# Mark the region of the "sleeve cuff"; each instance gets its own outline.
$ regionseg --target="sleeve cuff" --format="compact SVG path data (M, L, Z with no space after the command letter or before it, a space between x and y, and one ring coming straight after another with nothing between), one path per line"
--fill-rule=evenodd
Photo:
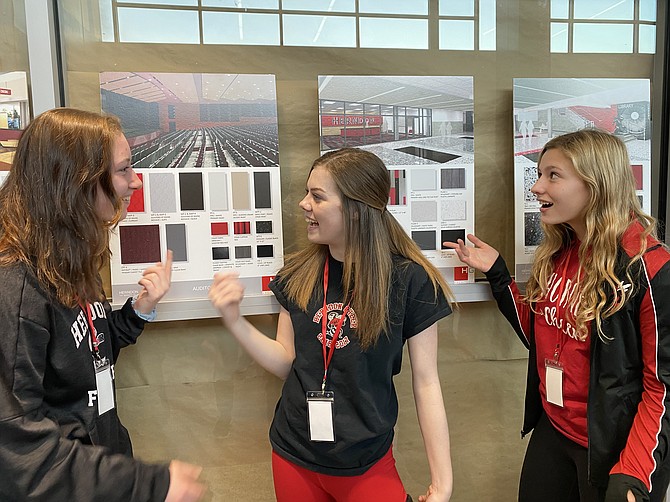
M484 274L489 282L494 293L499 292L506 289L507 287L512 281L510 274L502 255L499 255L489 271Z
M617 502L627 500L627 493L630 489L638 502L648 502L650 499L650 494L645 484L640 480L633 476L620 473L610 474L605 498L605 502Z
M147 314L143 313L138 310L134 308L134 300L133 300L131 305L133 306L133 309L136 315L141 319L147 322L150 322L155 320L157 316L157 312L155 307L151 312Z

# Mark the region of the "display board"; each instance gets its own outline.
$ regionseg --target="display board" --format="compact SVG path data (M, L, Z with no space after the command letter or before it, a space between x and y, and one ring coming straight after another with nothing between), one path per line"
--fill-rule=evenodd
M356 147L374 152L386 164L391 180L391 190L387 207L432 263L442 271L449 283L468 283L474 281L474 270L462 265L455 252L442 246L443 241L455 241L474 231L474 125L473 78L437 76L319 76L319 106L321 153L343 147Z
M651 213L651 142L650 83L648 79L587 79L565 78L516 78L514 82L514 139L515 231L515 275L517 282L526 282L529 277L534 253L543 236L540 221L539 205L530 190L537 179L537 162L539 154L547 141L555 136L585 128L600 128L619 136L626 144L636 184L637 193L644 211Z
M144 186L133 194L126 218L112 234L110 245L112 251L111 268L112 301L119 304L139 290L137 283L143 270L152 263L163 260L167 249L172 249L174 257L172 286L161 305L170 305L170 301L206 299L213 275L220 270L236 270L246 288L247 303L260 296L275 301L267 285L283 263L283 248L275 82L274 75L121 73L107 72L99 74L103 111L119 117L131 146L133 166Z

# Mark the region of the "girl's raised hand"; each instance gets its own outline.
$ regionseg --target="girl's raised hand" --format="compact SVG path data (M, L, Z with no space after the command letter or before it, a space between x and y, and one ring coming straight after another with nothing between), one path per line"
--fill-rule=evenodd
M240 304L244 296L244 287L238 279L239 274L232 272L220 272L215 274L208 296L212 304L219 312L225 325L229 327L238 321L240 317Z
M498 251L481 240L472 234L468 234L467 238L473 245L473 247L467 247L463 240L458 239L457 243L449 242L444 242L443 245L448 248L455 250L460 260L467 265L485 273L492 267L499 255Z

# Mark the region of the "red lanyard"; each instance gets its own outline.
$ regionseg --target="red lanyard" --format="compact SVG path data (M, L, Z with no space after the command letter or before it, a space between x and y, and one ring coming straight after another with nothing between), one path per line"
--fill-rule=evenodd
M81 310L87 313L87 321L90 333L91 333L92 344L94 356L97 359L101 359L98 346L98 341L95 327L92 318L91 308L89 303L86 303L86 306L80 303Z
M328 286L329 264L328 258L327 257L324 267L324 287L322 315L322 350L324 362L324 372L322 384L322 392L325 391L325 387L328 367L332 359L343 323L346 318L350 305L347 304L343 311L341 316L337 323L332 339L330 350L327 352L327 326L328 322L327 315L327 292Z

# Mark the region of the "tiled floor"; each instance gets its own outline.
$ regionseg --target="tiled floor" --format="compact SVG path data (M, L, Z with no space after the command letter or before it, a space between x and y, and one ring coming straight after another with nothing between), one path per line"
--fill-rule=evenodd
M125 349L116 368L120 414L133 439L136 456L149 461L161 462L176 458L202 465L204 479L209 487L208 501L274 501L267 433L282 383L253 363L216 319L182 322L154 323L148 327L136 346ZM490 302L463 304L455 314L440 322L440 371L450 428L451 450L455 481L452 502L515 501L520 467L527 440L520 439L526 361L524 348ZM403 372L395 379L401 407L394 446L398 469L409 492L415 499L426 489L430 478L411 393L409 361L406 357ZM256 316L250 319L265 333L272 334L276 316Z
M448 166L452 163L460 165L472 165L474 161L473 147L474 141L473 136L459 135L439 136L419 138L367 145L360 148L373 152L388 165L419 165L434 164L438 162L429 158L406 153L400 149L413 147L451 155L455 158L450 161L443 162L442 166Z

